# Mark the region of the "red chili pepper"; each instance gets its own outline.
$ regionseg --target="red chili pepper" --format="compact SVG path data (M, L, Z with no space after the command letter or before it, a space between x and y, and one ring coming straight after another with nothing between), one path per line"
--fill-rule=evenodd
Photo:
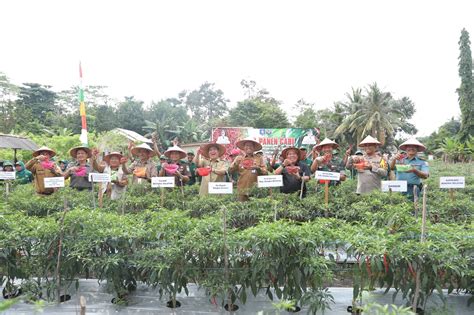
M416 273L412 267L410 263L408 263L408 268L411 274L414 279L416 278Z
M367 270L369 277L373 274L371 272L371 268L370 257L369 256L366 256L366 264Z
M389 262L387 256L387 255L385 252L383 258L383 262L385 269L386 273L390 272L389 271Z

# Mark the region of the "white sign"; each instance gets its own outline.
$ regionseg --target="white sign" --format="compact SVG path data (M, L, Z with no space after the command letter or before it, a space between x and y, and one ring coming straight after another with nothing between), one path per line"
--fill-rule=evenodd
M151 187L154 188L171 188L175 187L175 178L174 176L172 177L152 177L151 180Z
M382 192L389 192L390 190L393 192L407 192L407 181L382 181L382 188L381 186Z
M111 179L110 174L106 173L90 173L89 176L89 181L92 182L107 182L105 183L111 182Z
M465 188L465 177L440 177L440 188L449 188L447 189L454 188Z
M332 180L339 181L340 179L341 174L338 172L317 171L316 171L315 177L316 179L325 180Z
M55 188L64 187L65 185L64 181L64 177L46 177L48 178L44 178L44 184L45 188Z
M209 187L208 185L209 190L209 194L232 194L233 192L233 187L232 183L228 182L209 182Z
M258 176L258 186L259 188L266 187L279 187L283 186L283 179L282 175L269 175L267 176Z
M14 172L0 171L0 180L14 180L16 177L16 172Z

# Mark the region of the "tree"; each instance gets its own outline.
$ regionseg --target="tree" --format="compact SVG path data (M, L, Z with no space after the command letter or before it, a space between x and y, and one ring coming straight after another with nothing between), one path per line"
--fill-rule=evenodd
M353 104L351 110L352 113L345 118L340 126L336 130L336 136L347 132L351 133L354 139L359 143L365 135L370 135L376 138L384 145L388 137L395 134L403 125L406 119L399 102L394 101L390 93L381 91L375 82L366 89L367 95L363 97L360 104L358 103Z
M300 98L294 108L297 113L300 113L296 117L293 126L297 128L311 128L320 127L316 125L317 115L314 103L308 103L304 100Z
M142 133L142 127L145 119L144 115L143 102L135 99L132 95L127 97L125 97L124 101L119 104L116 112L117 116L117 124L122 128L134 131L138 133Z
M162 149L166 149L171 143L172 139L179 136L180 130L190 119L187 113L186 107L176 98L170 98L156 102L152 102L150 109L146 111L146 120L143 129L147 131L149 135L156 133L160 142L159 144ZM181 141L185 141L182 138Z
M232 126L241 126L259 128L285 128L290 126L287 116L280 107L278 103L267 102L257 99L248 99L237 103L236 107L231 110L229 114L229 121Z
M218 118L227 114L228 110L227 104L229 100L224 98L224 94L223 91L214 87L214 83L204 82L198 90L194 90L188 93L187 91L183 91L180 95L184 100L186 107L190 110L192 118L194 118L204 123L212 123L216 117Z
M470 44L469 34L466 29L463 28L460 39L458 43L460 48L459 63L459 75L461 79L461 86L457 89L458 95L458 99L461 111L461 128L459 138L463 141L467 141L470 135L474 135L474 90L473 92L474 85L472 71L472 58Z
M4 73L0 72L0 133L7 133L11 132L15 125L14 108L15 110L14 101L19 89L18 87L10 82L8 77Z
M51 86L46 86L36 83L24 83L19 89L18 98L15 102L15 129L29 132L38 133L45 127L50 127L55 125L62 112L55 102L57 96L56 93L50 90Z
M241 85L247 92L248 97L245 100L238 102L237 106L229 112L228 121L232 126L239 126L259 128L285 128L290 126L287 115L280 107L281 102L272 97L266 89L257 88L255 81L250 81L242 80Z

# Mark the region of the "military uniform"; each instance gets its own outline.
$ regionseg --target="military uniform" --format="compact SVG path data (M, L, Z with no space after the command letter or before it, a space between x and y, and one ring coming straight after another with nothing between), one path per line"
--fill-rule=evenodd
M340 175L345 175L345 166L342 159L338 157L333 155L329 161L328 162L318 163L318 166L317 171L336 172L338 172L342 174ZM329 182L329 186L335 186L341 183L338 181L332 180ZM325 180L319 180L320 185L321 184L325 183Z

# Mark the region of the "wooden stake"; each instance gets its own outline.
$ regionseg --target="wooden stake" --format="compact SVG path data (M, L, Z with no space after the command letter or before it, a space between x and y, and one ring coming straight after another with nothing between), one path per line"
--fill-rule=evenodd
M300 201L303 197L303 193L304 183L304 179L305 173L303 173L301 179L302 182L300 188Z
M449 193L451 201L453 202L455 201L454 190L455 189L449 188Z
M99 189L98 200L99 208L102 208L103 204L103 191L102 186L103 182L99 183Z
M56 270L55 275L56 279L57 291L57 295L58 303L60 303L61 282L60 275L60 268L62 249L62 244L64 233L64 221L67 211L67 200L65 196L64 201L63 214L60 220L60 232L58 244L58 253Z
M418 214L418 194L417 187L415 184L413 188L414 204L415 214L415 218L417 218Z
M427 189L427 185L424 185L423 190L423 196L422 217L422 223L421 230L420 243L424 243L426 239L426 220L427 214L426 203L427 195L426 191ZM415 290L413 302L412 307L412 311L416 313L417 304L418 302L421 283L421 269L419 265L417 265L416 269Z
M165 195L165 193L164 188L160 188L161 200L161 207L164 207Z
M325 217L328 217L328 209L329 193L329 182L327 179L325 182L325 207L326 205L325 213Z
M227 241L226 212L226 208L227 207L223 206L223 231L224 251L224 276L227 287L229 286L229 267L228 254ZM229 312L232 312L233 307L230 296L231 296L230 292L230 288L227 294L227 303Z
M81 295L80 300L80 315L85 315L86 313L86 300L83 295L82 297Z

